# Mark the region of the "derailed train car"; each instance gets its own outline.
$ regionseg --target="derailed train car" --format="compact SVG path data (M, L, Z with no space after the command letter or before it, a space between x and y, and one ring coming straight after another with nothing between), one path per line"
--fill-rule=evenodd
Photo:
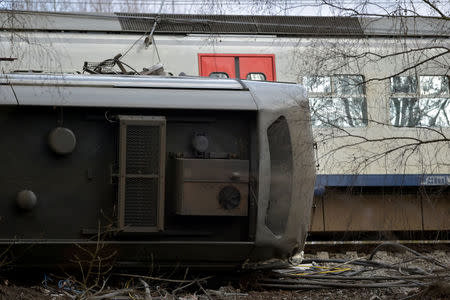
M138 76L25 74L6 74L1 76L0 93L0 163L2 170L0 177L0 245L11 254L12 263L52 264L70 261L77 249L110 249L120 263L142 265L146 263L229 266L248 260L256 261L276 257L286 257L304 246L310 220L315 174L308 104L304 90L300 85L215 79Z
M450 102L447 53L437 58L435 51L449 48L450 23L443 20L424 18L373 18L339 17L190 15L125 13L98 14L4 11L0 13L0 53L0 64L3 70L69 72L82 71L83 62L101 62L120 53L126 55L123 61L139 71L158 62L163 63L165 70L174 74L186 73L192 75L274 81L301 82L309 92L313 131L317 146L318 165L315 200L311 225L312 239L346 238L349 231L359 239L369 236L378 239L380 230L384 238L407 239L437 238L447 239L450 226L450 175L448 139L450 132ZM359 55L365 53L389 57L380 61L369 58L356 61L338 58L335 53ZM152 45L142 37L156 24ZM424 57L435 57L412 68L415 62L421 62ZM407 144L419 141L418 148ZM369 138L368 142L359 143L365 138Z

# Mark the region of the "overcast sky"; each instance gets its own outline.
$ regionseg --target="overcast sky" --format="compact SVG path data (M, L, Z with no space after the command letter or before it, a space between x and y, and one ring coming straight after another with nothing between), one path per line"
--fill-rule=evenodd
M351 14L352 9L370 13L385 14L393 11L397 14L411 14L418 11L421 15L436 14L424 0L397 0L393 1L385 0L269 0L0 0L0 7L4 9L18 9L48 11L61 11L118 12L168 13L193 14L251 14L290 15L325 16L347 13ZM432 4L436 6L448 15L450 10L450 0L430 0ZM338 3L338 6L348 8L348 10L340 10L332 7L323 2ZM404 8L399 11L399 7Z

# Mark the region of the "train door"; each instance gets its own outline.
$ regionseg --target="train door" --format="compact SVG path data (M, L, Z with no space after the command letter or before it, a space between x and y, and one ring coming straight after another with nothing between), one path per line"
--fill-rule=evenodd
M272 81L276 81L275 70L275 60L273 54L264 55L258 54L199 54L199 62L200 76L223 78L236 78L252 80Z

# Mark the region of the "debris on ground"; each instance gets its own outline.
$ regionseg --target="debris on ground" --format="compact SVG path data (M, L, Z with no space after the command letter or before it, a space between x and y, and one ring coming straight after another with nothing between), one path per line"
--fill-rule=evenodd
M450 280L449 255L444 251L436 251L426 256L401 244L384 243L375 248L371 253L365 254L355 252L339 253L302 254L289 261L272 260L268 262L254 265L246 265L252 269L236 273L233 283L219 280L216 276L195 277L187 272L178 278L172 274L163 276L148 276L124 273L111 273L106 277L98 277L96 283L87 288L86 283L69 276L61 278L51 274L44 274L41 284L28 287L16 286L6 279L0 280L0 300L7 299L50 299L55 300L64 299L89 299L93 300L108 299L154 300L161 299L169 300L256 299L361 299L370 300L393 299L450 299ZM392 249L397 252L388 252Z
M401 244L387 242L376 247L370 254L359 257L356 253L346 254L347 259L339 258L327 258L322 252L320 256L304 259L301 264L287 265L283 268L276 269L260 280L260 286L267 289L297 290L358 289L372 289L390 291L392 295L374 295L368 299L387 299L391 298L418 299L450 299L450 288L448 283L450 276L449 256L441 251L436 253L435 257L424 255ZM390 247L406 253L400 256L393 256L381 249Z

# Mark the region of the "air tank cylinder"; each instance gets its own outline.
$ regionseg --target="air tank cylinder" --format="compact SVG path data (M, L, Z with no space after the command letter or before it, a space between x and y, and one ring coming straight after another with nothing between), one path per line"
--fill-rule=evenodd
M33 191L29 190L22 190L17 194L16 198L16 202L19 207L24 210L30 211L31 210L36 206L37 202L37 197Z

